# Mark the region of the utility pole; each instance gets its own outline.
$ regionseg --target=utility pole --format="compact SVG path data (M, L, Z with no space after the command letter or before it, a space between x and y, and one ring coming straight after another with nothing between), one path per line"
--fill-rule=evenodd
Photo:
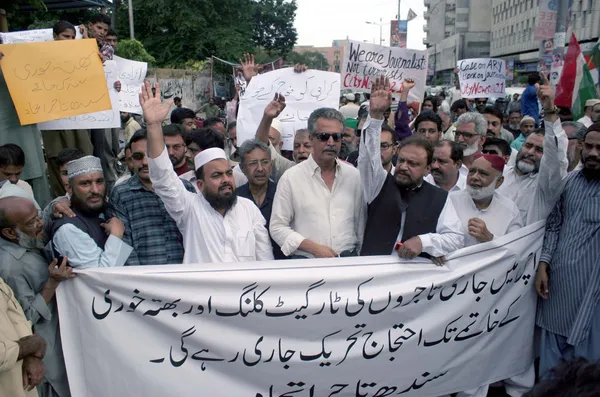
M128 0L128 7L129 25L130 35L130 39L134 39L134 28L133 9L133 4L132 0Z
M379 23L380 31L380 40L379 45L382 46L383 41L382 28L383 24L382 19L382 17L380 17L380 25Z
M399 21L401 18L401 0L398 0L398 7L397 20Z
M567 40L566 34L567 30L569 15L569 0L559 0L557 10L556 30L555 32L553 44L554 44L553 51L554 56L559 53L564 65L565 47ZM564 66L555 67L553 62L551 69L551 76L549 76L549 80L555 88L557 84Z

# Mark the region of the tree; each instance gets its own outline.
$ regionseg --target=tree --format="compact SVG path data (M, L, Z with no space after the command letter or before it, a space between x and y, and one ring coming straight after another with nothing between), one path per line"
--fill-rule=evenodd
M297 64L301 64L306 65L309 69L313 69L326 71L329 70L330 65L325 57L322 53L315 51L309 51L301 53L297 52L292 52L288 54L285 58L286 62L293 65Z
M265 49L270 52L274 52L283 57L292 50L297 40L297 33L293 25L297 8L296 0L289 2L282 0L259 0L255 3L254 16L254 41L256 45Z
M119 56L128 59L147 63L152 66L157 60L147 52L142 43L137 40L133 39L127 39L125 40L121 40L117 46L116 53Z

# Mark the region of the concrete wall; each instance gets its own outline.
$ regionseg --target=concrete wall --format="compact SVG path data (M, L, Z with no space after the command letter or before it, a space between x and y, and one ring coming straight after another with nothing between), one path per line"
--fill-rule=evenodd
M149 69L147 76L151 83L158 81L161 86L161 96L165 99L171 99L174 97L181 97L184 105L195 110L208 101L210 97L210 69L201 71L166 69ZM215 85L219 82L215 80Z

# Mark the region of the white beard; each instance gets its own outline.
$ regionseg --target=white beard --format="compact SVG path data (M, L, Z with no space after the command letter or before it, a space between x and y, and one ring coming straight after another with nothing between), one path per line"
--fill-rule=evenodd
M517 163L517 168L524 174L528 174L534 171L535 170L535 166L529 163L523 162L522 160L518 162Z
M44 249L45 245L41 239L32 237L24 233L17 228L16 230L18 239L18 244L22 247L26 249Z
M474 188L468 185L467 184L466 189L470 196L475 200L483 200L493 196L496 189L496 183L497 179L496 179L486 187L478 188Z
M476 142L472 145L466 147L468 148L464 149L463 150L463 156L466 157L474 155L479 150L479 146L478 142Z

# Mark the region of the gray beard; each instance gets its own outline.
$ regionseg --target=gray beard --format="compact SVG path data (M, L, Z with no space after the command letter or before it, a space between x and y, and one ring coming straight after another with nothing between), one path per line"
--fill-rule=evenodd
M497 179L496 179L486 187L478 188L474 188L467 185L466 189L470 196L475 200L481 200L486 199L493 196L496 189L495 187Z
M18 239L18 244L22 247L29 250L36 249L40 249L40 250L45 248L45 244L42 240L38 238L32 237L24 233L17 228L16 231Z
M463 149L463 156L466 157L474 155L479 150L479 146L478 142L476 142L472 145L466 147L468 148Z
M519 161L518 161L516 165L519 170L524 174L528 174L534 172L535 170L535 166L524 162L521 160Z

